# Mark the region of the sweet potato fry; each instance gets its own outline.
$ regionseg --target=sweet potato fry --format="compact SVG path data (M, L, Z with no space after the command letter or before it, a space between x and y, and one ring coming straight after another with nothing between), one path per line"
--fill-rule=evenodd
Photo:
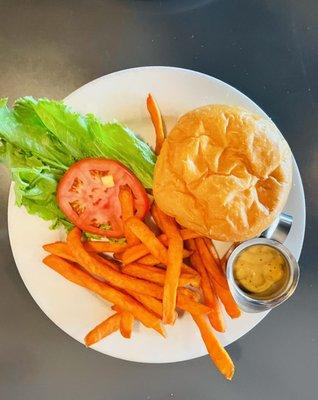
M211 286L214 286L215 290L225 309L228 315L232 318L237 318L242 314L232 295L229 288L227 281L225 286L220 284L214 279L214 275L211 274L211 271L209 271L210 282ZM228 258L233 250L231 246L225 256ZM222 264L221 260L218 265L219 270L223 273ZM227 260L225 257L225 263Z
M214 281L216 281L220 285L225 288L227 288L227 282L226 278L224 274L218 266L215 261L208 249L203 238L196 238L195 241L196 247L200 255L204 265L206 269L211 275L212 276Z
M180 288L178 289L177 300L177 307L183 310L195 315L198 314L207 314L211 312L211 309L207 306L203 304L199 303L194 300L194 297L196 297L196 295L193 297L189 295L182 295L181 296L180 289L186 289L184 288Z
M125 250L127 248L127 244L125 243L106 242L102 241L85 241L84 243L83 241L84 248L89 252L103 253L104 252L116 252Z
M174 321L174 317L176 304L177 292L178 284L181 271L182 262L182 258L183 242L181 236L177 229L176 231L169 240L168 255L168 261L167 268L165 276L164 288L163 303L163 322L167 324L172 324Z
M131 276L147 280L156 283L160 285L164 285L166 273L164 269L156 267L149 265L145 265L138 263L132 263L126 265L122 267L122 272ZM184 286L191 285L195 287L198 287L200 283L200 278L196 275L182 273L180 276L178 286Z
M154 297L135 292L131 291L130 290L129 294L141 303L142 303L144 307L156 314L161 320L162 316L162 302Z
M161 288L158 286L152 283L125 275L115 270L109 265L110 261L101 262L98 258L93 256L84 249L81 240L81 233L79 229L75 227L68 235L67 240L71 249L79 264L92 275L97 276L105 280L112 285L125 290L132 290L141 292L145 294L152 295L157 292L161 293Z
M181 268L182 272L194 275L198 275L197 271L193 268L184 263L183 263Z
M120 329L121 335L125 338L131 338L131 336L133 328L134 321L134 317L130 312L124 311L123 311L121 315L120 325Z
M195 233L195 232L188 229L180 229L180 233L183 240L193 239L195 238L202 237L202 235L198 233ZM159 237L162 241L164 244L167 240L167 235L165 234L161 234Z
M201 277L201 286L203 294L204 299L204 303L210 307L211 311L208 315L209 320L211 324L217 331L221 332L225 331L224 321L218 298L210 281L209 276L198 252L196 250L191 257L191 261L199 273ZM188 242L191 249L195 250L195 244L193 239L190 239Z
M169 240L167 236L165 235L162 235L158 236L158 238L162 243L164 246L168 247L169 245ZM192 253L192 251L185 249L183 249L183 257L184 259L190 257Z
M143 265L138 263L132 263L130 264L124 265L122 268L122 272L125 274L139 278L144 279L148 281L156 283L162 286L163 286L165 277L165 271L155 267L147 265Z
M143 243L141 243L127 248L121 253L116 252L115 257L122 260L124 264L129 264L136 261L141 262L140 259L146 256L149 256L150 252L148 247ZM157 257L152 254L152 256L147 263L150 265L155 265L163 262L163 257L161 260ZM183 258L188 258L191 254L191 252L185 249L183 251ZM160 248L167 254L167 250L164 246ZM160 235L157 239L158 240L162 239ZM168 238L165 242L168 243Z
M212 273L210 269L208 272L210 279L210 283L212 287L214 287L218 297L219 297L228 315L232 318L237 318L241 315L241 311L233 298L228 285L227 280L221 285L218 280L215 279L215 274ZM224 274L221 266L222 262L220 260L217 266L221 273ZM212 257L216 262L218 261L212 255ZM196 243L200 240L196 239ZM228 251L231 250L232 246ZM211 252L211 247L210 250Z
M108 336L119 329L122 316L120 313L115 313L104 321L91 330L86 336L84 340L87 347L91 346L107 336Z
M134 216L134 201L133 194L129 186L125 185L126 186L121 186L119 190L119 198L121 206L122 214L122 218L124 222L124 230L125 236L127 240L128 245L134 245L139 243L140 242L138 238L128 229L125 223L125 221L129 218Z
M227 313L232 319L237 318L241 316L241 312L232 295L228 286L227 287L226 289L215 281L213 279L213 282L216 292L222 303Z
M148 254L145 256L144 256L137 260L137 262L144 265L148 265L152 266L160 264L160 261L153 256L154 255Z
M179 288L178 291L181 294L189 298L198 303L199 302L201 297L199 292L195 290L192 290L188 288ZM208 312L210 312L209 310Z
M145 244L151 254L165 264L167 263L167 250L165 247L148 227L148 226L136 217L132 217L127 220L127 225L132 232L138 237L141 242Z
M82 243L86 251L99 253L106 252L116 252L119 250L124 250L128 246L125 244L114 243L99 241L87 241ZM73 256L67 245L67 243L63 242L56 242L43 245L44 250L48 251L50 253L62 257L71 261L75 261Z
M177 225L174 219L163 212L157 205L158 204L154 204L152 209L154 209L158 219L159 219L160 226L162 226L164 233L167 235L168 239L175 238L175 237L180 235Z
M147 255L136 260L139 264L154 266L155 265L161 264L160 261L150 254L147 254ZM189 266L184 263L182 263L181 272L187 274L195 276L195 280L196 282L198 278L198 274L196 270ZM162 267L166 269L166 265L162 264ZM125 265L129 265L127 264L124 262ZM133 263L135 260L131 262ZM194 285L193 285L193 286L197 287Z
M220 372L229 380L231 380L234 374L235 367L230 357L219 341L214 334L211 328L207 322L204 316L198 315L191 315L197 325L200 331L203 340L205 344L211 358L213 362Z
M84 248L81 241L81 231L76 227L71 231L69 233L67 239L74 256L76 256L79 264L92 275L97 276L104 279L112 285L127 291L134 291L161 299L163 298L163 288L153 283L126 275L119 272L97 259L88 253ZM178 295L178 302L180 299L180 305L178 304L179 307L187 311L194 309L194 313L209 312L208 308L196 303L190 299L184 299L184 296L181 291ZM137 220L142 223L138 218Z
M60 242L53 242L55 243L51 243L43 245L43 249L48 252L52 254L63 258L70 261L77 262L76 258L72 253L67 244L68 243Z
M158 213L158 207L153 202L151 209L151 214L153 219L155 223L162 232L163 230L163 225L162 227L161 222Z
M162 212L154 203L153 207L160 223L169 240L167 258L167 268L165 276L163 303L163 322L167 324L171 324L174 322L174 318L176 305L177 291L179 279L181 273L181 269L183 257L183 242L176 223L174 219Z
M116 264L116 263L109 260L97 254L92 254L92 258L93 257L97 260L103 264L107 267L109 267L117 271L120 271L119 265Z
M158 238L162 244L166 247L168 247L169 243L169 240L167 235L166 234L162 234L158 236Z
M141 243L134 246L127 248L122 254L122 260L124 264L129 264L149 254L149 249L142 243ZM157 257L156 260L158 260Z
M162 319L162 302L159 300L151 296L141 294L136 292L131 291L127 292L127 293L133 297L141 303L145 307L150 311L151 311L161 319ZM122 312L122 311L116 304L111 307L114 311L118 312Z
M117 305L123 310L131 312L135 318L142 322L147 327L155 329L162 335L164 335L159 319L152 313L147 310L138 302L130 296L110 286L109 285L94 278L86 272L81 270L69 262L57 256L49 255L43 261L44 264L50 267L70 281L74 283L90 290L98 294L106 300Z
M203 238L204 241L208 249L215 261L218 266L222 265L221 264L221 261L219 256L211 239L207 238Z
M160 263L160 260L156 259L155 257L150 254L146 255L148 256L141 257L144 258L149 262L150 262L151 259L151 263L150 265L155 265ZM183 249L183 253L182 255L183 259L190 257L192 253L193 252L186 249ZM142 263L139 259L138 262L140 262ZM145 258L146 257L148 257L150 258ZM168 242L167 245L168 247ZM159 238L160 240L160 237ZM151 256L151 258L150 257Z
M163 124L161 114L158 106L155 100L151 94L148 94L147 101L147 108L154 126L156 137L155 153L158 155L160 153L162 145L165 139L164 134Z

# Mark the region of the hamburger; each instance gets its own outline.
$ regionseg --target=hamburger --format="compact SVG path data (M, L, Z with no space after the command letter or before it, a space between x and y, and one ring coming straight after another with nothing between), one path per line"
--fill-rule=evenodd
M160 208L182 225L212 239L223 241L241 241L257 236L270 225L283 208L287 200L292 181L292 165L291 152L288 145L273 122L242 108L225 105L208 105L189 112L181 117L168 136L163 146L155 167L153 192L155 200Z

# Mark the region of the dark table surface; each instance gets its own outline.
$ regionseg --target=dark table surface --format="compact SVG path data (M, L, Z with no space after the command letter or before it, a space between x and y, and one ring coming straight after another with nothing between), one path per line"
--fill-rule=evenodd
M237 369L234 382L226 382L211 365L208 357L168 365L145 365L118 360L86 349L57 328L43 313L34 302L21 281L12 257L7 232L7 201L9 177L4 169L0 168L0 294L0 400L7 400L167 400L203 400L207 399L244 400L297 400L318 399L318 268L317 264L318 182L318 92L317 87L318 55L318 0L245 0L95 1L0 1L0 96L8 96L11 101L22 95L45 96L60 99L90 80L113 71L135 66L152 65L179 66L204 72L227 82L245 93L264 109L278 125L291 146L303 177L307 206L307 221L306 236L301 260L302 276L298 290L291 300L273 312L251 332L229 347Z

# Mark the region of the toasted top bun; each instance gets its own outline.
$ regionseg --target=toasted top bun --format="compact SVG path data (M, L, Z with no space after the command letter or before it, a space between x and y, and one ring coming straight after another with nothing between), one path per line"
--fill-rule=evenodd
M257 236L270 225L286 203L292 182L292 173L291 152L285 140L272 122L243 108L223 105L209 105L192 111L182 116L165 141L155 167L153 193L158 206L169 215L174 217L179 224L211 238L222 241L241 241Z

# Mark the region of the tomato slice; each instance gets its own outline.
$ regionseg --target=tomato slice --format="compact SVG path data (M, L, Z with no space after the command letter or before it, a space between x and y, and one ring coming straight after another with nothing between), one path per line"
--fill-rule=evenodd
M121 217L121 208L119 200L119 190L122 185L128 185L131 189L133 193L135 202L135 215L142 219L149 210L149 202L147 194L144 188L140 182L128 169L118 162L108 159L99 159L87 158L73 164L67 171L61 179L58 185L57 192L57 200L60 208L69 220L84 231L102 236L113 237L119 237L123 236L123 223Z

